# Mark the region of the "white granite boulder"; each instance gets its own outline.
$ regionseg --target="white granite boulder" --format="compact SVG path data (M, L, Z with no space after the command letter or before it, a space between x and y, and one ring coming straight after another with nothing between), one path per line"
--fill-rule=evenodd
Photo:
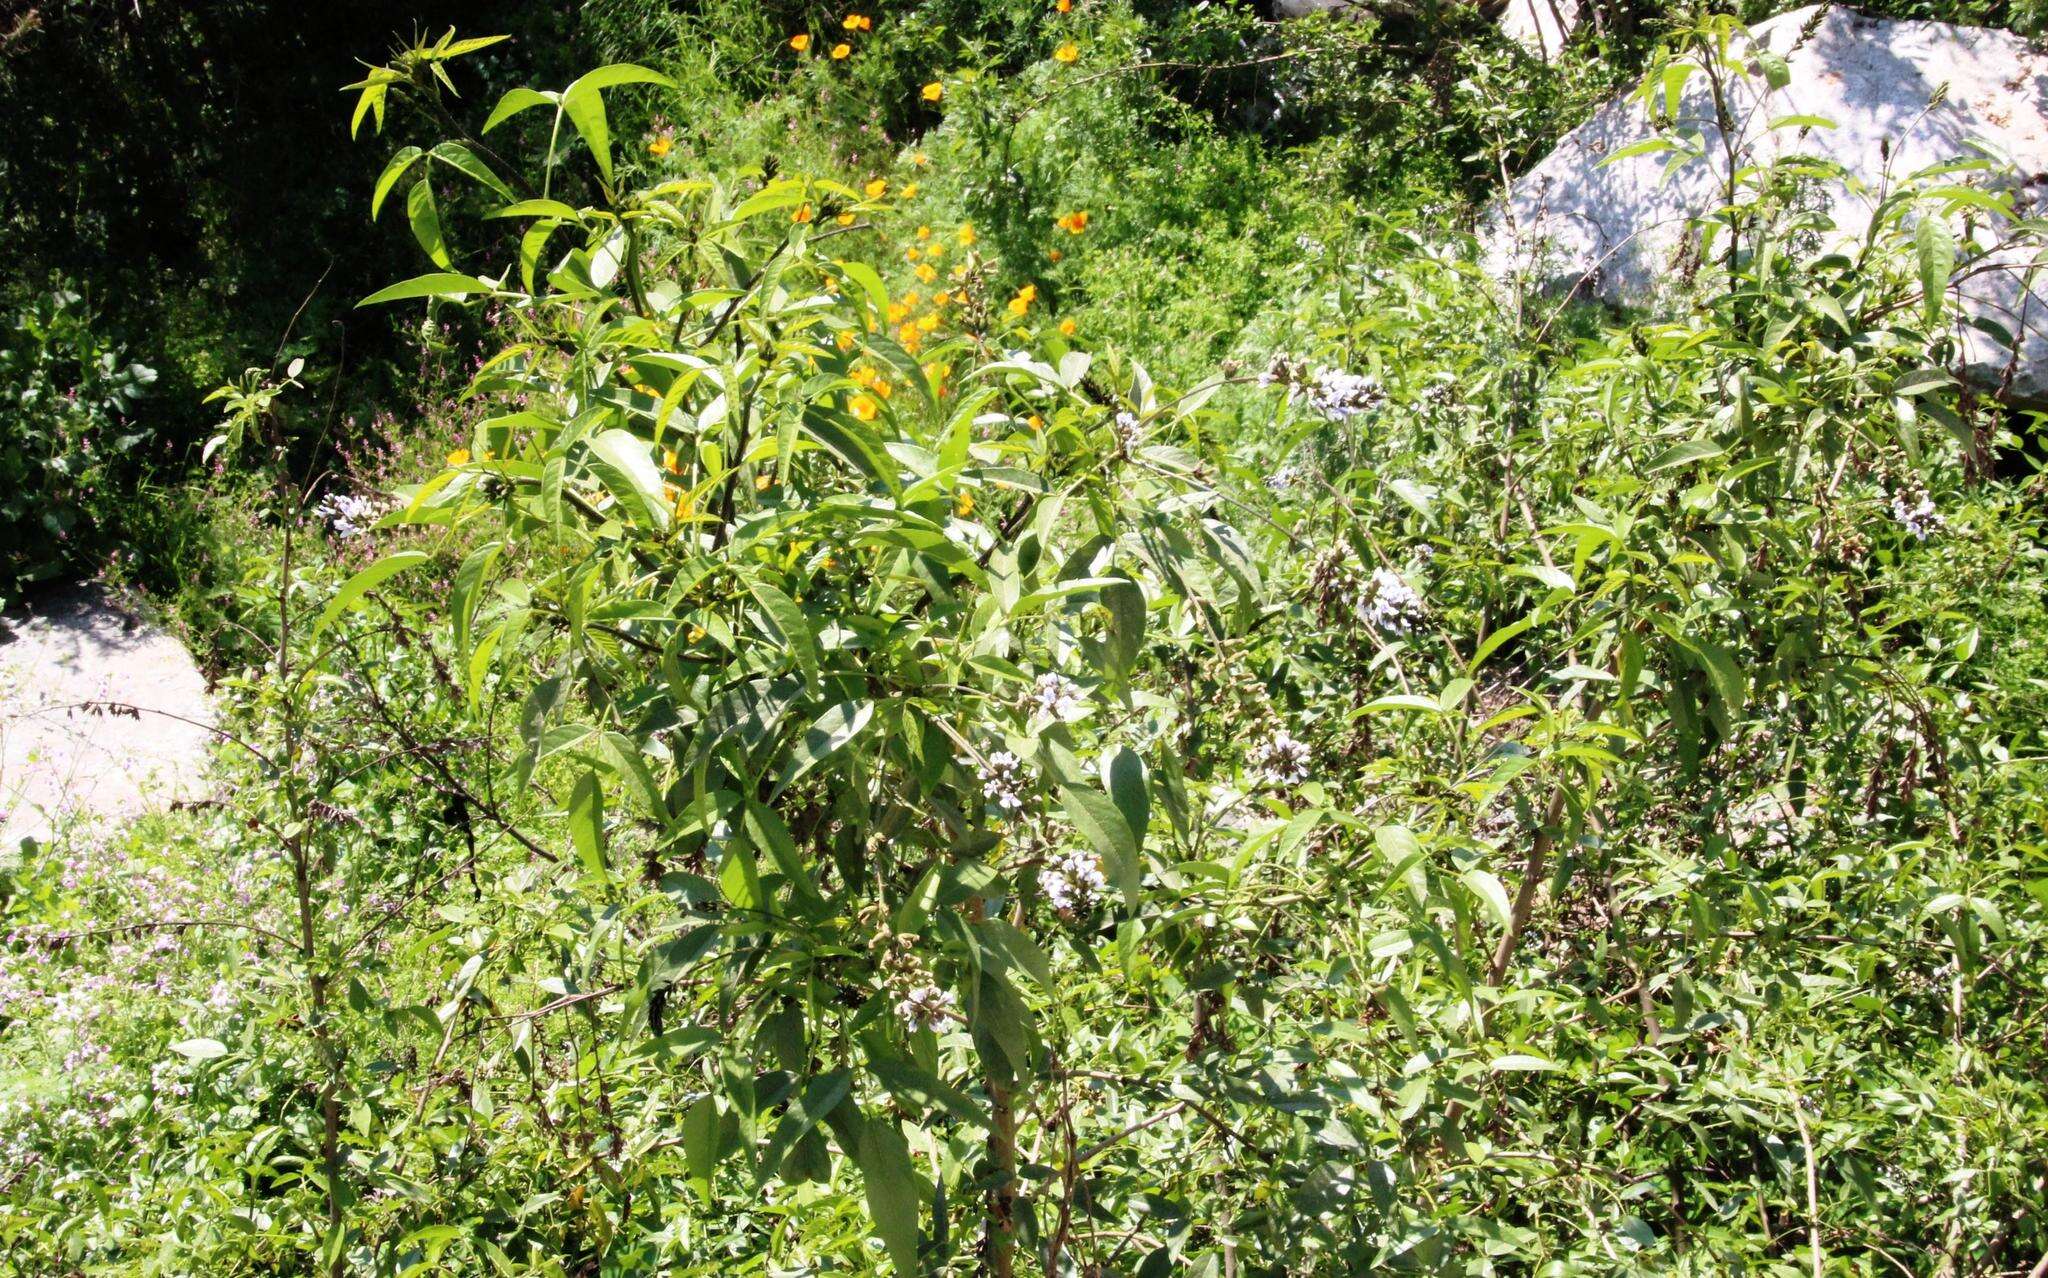
M1579 0L1508 0L1498 19L1499 30L1533 55L1546 61L1555 61L1586 13Z
M1332 12L1342 16L1363 17L1373 12L1365 0L1275 0L1273 11L1276 17L1284 19L1309 17L1322 12Z
M1882 20L1817 5L1780 15L1750 29L1753 45L1783 56L1791 79L1773 92L1760 74L1731 77L1733 131L1750 161L1765 162L1792 154L1840 164L1850 181L1821 183L1818 192L1843 243L1867 232L1875 206L1912 174L1949 161L1993 158L2001 169L1947 178L2010 191L2021 216L2035 216L2048 199L2048 55L2008 32L1931 22ZM1482 226L1486 263L1496 275L1528 270L1547 289L1578 287L1609 302L1643 306L1669 291L1699 247L1698 219L1719 207L1728 170L1707 78L1696 73L1686 82L1678 113L1682 128L1700 130L1707 154L1666 177L1664 154L1637 154L1602 167L1602 159L1654 135L1641 105L1625 98L1609 102L1518 181ZM1973 380L1997 388L2017 352L2014 399L2048 400L2048 269L2028 274L2040 244L2002 220L1979 215L1971 228L1975 244L1991 255L1965 264L1951 284L1952 309ZM2012 345L1958 321L1964 316L1988 317L2013 337ZM1787 117L1820 117L1834 126L1767 127ZM1755 56L1738 41L1733 57L1756 65Z
M1497 22L1502 32L1534 55L1548 61L1557 57L1584 14L1580 0L1489 0L1489 4L1499 8ZM1273 11L1275 17L1283 19L1302 18L1326 12L1340 16L1363 17L1373 14L1377 7L1371 0L1274 0Z
M0 619L0 855L9 854L23 837L47 838L74 819L117 819L205 796L214 715L202 675L179 640L120 608L97 586L79 586L34 602L26 613Z

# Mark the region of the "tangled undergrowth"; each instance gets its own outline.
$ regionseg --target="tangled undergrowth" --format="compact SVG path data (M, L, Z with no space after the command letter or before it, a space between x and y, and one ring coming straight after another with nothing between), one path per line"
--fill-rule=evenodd
M1053 118L997 126L1004 95L1092 75L1078 22L1017 77L918 77L942 128L826 177L694 170L658 107L635 135L621 104L673 81L630 63L503 99L477 130L398 149L373 201L398 208L434 269L369 297L487 333L458 409L375 464L264 498L273 521L239 560L255 659L233 678L219 803L24 855L6 879L0 1257L18 1273L1981 1274L2024 1271L2048 1249L2043 984L2048 923L2041 483L2010 472L2023 420L1958 384L1955 316L1925 244L1966 203L1954 172L1907 184L1858 262L1782 238L1788 169L1761 172L1733 220L1750 248L1673 319L1592 315L1488 281L1469 235L1443 210L1261 214L1303 238L1203 316L1243 314L1223 339L1125 295L1152 170L1119 212L1089 194ZM448 39L368 74L357 124L478 122L443 90L481 43ZM290 389L258 376L220 448L246 459ZM449 182L476 183L514 233L444 218ZM1043 200L995 213L988 156L1005 153ZM873 32L845 20L789 49L819 60Z

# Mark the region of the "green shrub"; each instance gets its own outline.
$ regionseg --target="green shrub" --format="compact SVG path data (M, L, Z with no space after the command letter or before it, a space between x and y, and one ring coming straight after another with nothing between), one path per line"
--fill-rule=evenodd
M149 427L135 418L157 374L107 341L79 294L60 287L15 308L0 329L0 549L0 603L34 583L89 566L107 548L124 544L126 533L119 520L127 493L154 438Z
M1948 288L1979 250L1948 228L2003 201L1948 170L1893 182L1858 258L1832 253L1789 161L1736 178L1708 270L1660 317L1567 307L1483 275L1458 208L1361 196L1326 139L1284 154L1139 63L1164 10L1077 5L1075 60L1047 59L1050 27L941 80L936 133L774 141L855 68L762 72L782 96L757 110L718 86L714 57L681 72L701 121L638 66L499 99L497 127L400 150L386 189L432 266L370 298L488 342L460 398L341 476L216 491L240 550L227 600L245 631L219 808L21 861L0 884L0 1077L6 1083L0 1258L24 1272L1510 1274L2001 1272L2048 1247L2041 997L2048 970L2039 491L1994 477L2009 425L1960 388ZM396 120L481 118L435 89L452 37L366 79ZM1555 120L1509 117L1522 68L1483 69L1460 107L1497 164ZM270 415L276 374L255 370L223 397L251 423ZM500 216L477 223L422 173L472 185ZM1686 49L1712 48L1726 26L1671 20ZM237 464L267 470L282 432L263 428ZM783 39L795 9L730 10ZM1228 39L1241 18L1195 16L1189 29Z

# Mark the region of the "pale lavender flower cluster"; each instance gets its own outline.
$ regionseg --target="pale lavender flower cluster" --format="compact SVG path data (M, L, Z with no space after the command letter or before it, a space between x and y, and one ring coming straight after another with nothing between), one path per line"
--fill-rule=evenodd
M1106 892L1108 886L1099 856L1085 850L1073 849L1056 855L1040 872L1039 881L1048 901L1059 914L1070 917L1084 911L1099 897Z
M1427 610L1422 597L1400 575L1390 568L1376 568L1357 602L1360 619L1387 634L1409 634L1426 618Z
M345 540L351 540L367 535L384 512L385 503L373 496L334 492L326 497L313 508L314 515L336 536Z
M1119 448L1127 453L1134 449L1140 441L1141 433L1141 421L1136 414L1126 411L1120 411L1115 416L1113 425Z
M914 1032L920 1029L939 1030L957 1017L958 998L954 992L931 983L925 983L911 989L896 1005L896 1011L908 1029Z
M1306 372L1303 364L1284 352L1275 352L1271 357L1267 366L1257 377L1258 385L1291 387L1306 378Z
M997 805L1007 815L1013 815L1023 808L1026 788L1030 779L1026 766L1013 752L997 751L990 754L978 771L986 798Z
M1026 705L1032 712L1058 720L1067 720L1085 706L1084 691L1076 682L1059 673L1047 673L1039 676L1026 698Z
M1894 519L1915 539L1923 541L1946 526L1946 522L1935 506L1930 496L1924 493L1914 494L1902 491L1892 495L1891 508Z
M1386 404L1389 396L1378 378L1370 374L1356 374L1340 370L1325 368L1315 374L1307 388L1309 402L1316 410L1334 421L1347 421L1353 416L1375 412Z
M1257 761L1268 780L1275 785L1288 786L1299 785L1310 778L1312 767L1312 755L1309 745L1283 730L1276 733L1259 747L1256 755Z

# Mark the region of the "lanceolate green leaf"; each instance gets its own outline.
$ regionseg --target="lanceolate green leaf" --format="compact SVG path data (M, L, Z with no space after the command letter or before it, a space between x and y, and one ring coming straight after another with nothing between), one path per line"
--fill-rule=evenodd
M774 789L777 794L825 761L838 753L866 727L874 712L873 702L858 701L839 704L827 710L808 726L795 744Z
M1955 241L1946 224L1938 215L1930 212L1923 215L1914 230L1915 257L1923 298L1924 315L1929 323L1939 320L1948 283L1954 268L1956 253Z
M504 94L483 125L481 132L487 134L511 116L539 106L556 105L561 101L559 95L521 87L513 89Z
M430 179L422 178L412 186L407 201L407 215L415 238L423 250L434 263L445 268L452 264L444 240L438 211L433 194Z
M919 1196L917 1179L905 1140L893 1118L872 1116L862 1122L856 1160L861 1169L869 1215L899 1275L910 1275L922 1272L919 1266Z
M605 846L602 789L596 773L586 771L578 778L573 787L567 815L572 841L584 869L590 874L602 876L607 872Z
M451 616L457 661L464 664L468 661L471 649L471 635L484 577L488 574L503 546L501 541L490 541L472 550L465 558L457 572L451 600Z
M457 298L497 292L496 287L485 281L471 276L453 273L442 273L419 276L387 287L374 293L357 303L358 307L380 304L388 302L431 297Z
M406 146L395 153L376 182L371 203L371 217L374 222L379 216L383 202L412 165L424 153L418 146Z
M315 636L333 624L341 615L359 604L371 590L401 572L428 562L431 557L424 551L409 550L395 552L372 563L349 578L326 607L313 628Z
M659 533L666 532L670 524L670 504L664 497L664 481L649 444L629 431L613 428L602 432L588 440L591 470L625 513L630 522Z
M511 189L479 158L462 142L449 141L439 144L429 153L431 157L455 169L508 200L514 198Z
M704 1095L692 1104L685 1114L682 1133L683 1146L690 1179L700 1196L708 1200L711 1193L711 1180L723 1152L721 1145L721 1120L716 1101L711 1095Z
M608 121L601 93L605 88L634 83L650 83L673 87L674 82L664 75L633 64L614 64L593 70L577 80L561 96L561 106L588 146L606 182L611 182L614 177Z
M787 648L789 654L808 680L815 682L820 677L822 658L815 632L799 606L777 587L757 574L749 574L746 579L748 588L764 613L770 630Z
M1142 879L1142 868L1138 839L1119 805L1103 792L1078 786L1065 786L1061 791L1066 814L1075 827L1102 858L1107 876L1119 889L1127 904L1135 907Z
M749 836L759 848L765 849L791 886L803 911L814 917L824 917L830 908L819 891L810 868L806 864L782 818L772 809L750 798L746 804L745 821Z
M1133 852L1141 853L1150 818L1150 790L1145 764L1136 751L1127 746L1118 746L1103 754L1102 771L1105 786L1132 836Z

